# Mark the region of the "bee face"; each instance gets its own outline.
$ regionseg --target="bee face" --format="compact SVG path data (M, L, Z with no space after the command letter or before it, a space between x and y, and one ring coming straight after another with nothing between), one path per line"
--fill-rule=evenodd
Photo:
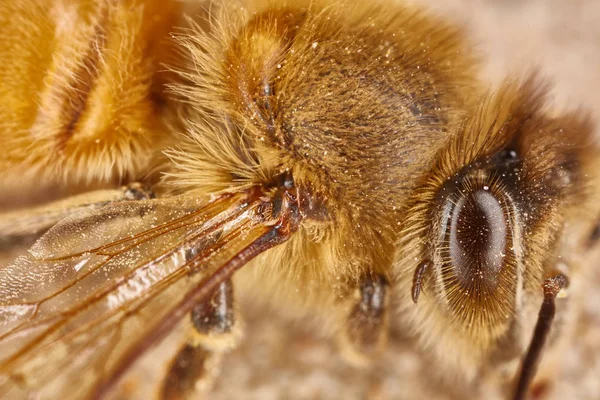
M480 368L502 353L517 354L523 351L524 343L512 341L506 342L506 338L529 329L525 311L540 299L539 282L553 272L555 255L543 249L556 248L565 226L564 215L568 215L576 200L590 201L588 171L595 153L586 151L592 130L586 118L574 114L552 119L543 113L544 93L534 80L524 84L510 83L476 107L454 136L433 160L433 166L425 175L409 207L398 249L399 284L405 304L409 304L410 287L416 285L413 276L415 259L427 265L423 286L430 296L419 301L418 308L402 308L416 323L421 340L451 367L459 366L463 378L472 379Z

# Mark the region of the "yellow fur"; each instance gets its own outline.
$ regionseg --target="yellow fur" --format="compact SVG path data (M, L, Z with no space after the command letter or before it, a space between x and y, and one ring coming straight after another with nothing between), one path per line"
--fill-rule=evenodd
M254 184L265 184L284 171L291 171L297 185L308 185L323 198L330 217L326 221L306 222L291 241L258 257L236 280L242 288L260 282L260 295L269 298L273 295L295 314L314 315L325 309L331 330L341 329L347 309L346 297L365 274L379 273L391 277L391 264L399 212L414 180L426 166L426 161L446 139L446 125L461 116L467 94L473 91L473 60L462 52L460 35L452 28L411 8L385 9L377 4L361 7L339 2L255 2L244 11L234 6L215 7L210 29L197 27L178 35L179 42L190 52L192 64L180 75L184 83L172 87L189 107L181 117L189 123L177 147L168 153L174 165L166 174L166 190L209 192L232 191ZM318 77L319 73L332 72L332 79L344 73L340 68L346 68L357 75L388 75L378 83L348 79L354 91L330 95L324 91L327 83L334 92L338 82ZM354 130L343 123L354 114L360 119L370 113L380 118L381 129L388 129L390 133L376 132L377 126ZM379 164L370 162L368 155L362 153L367 139L383 152ZM419 122L419 113L413 108L430 106L440 108L422 112L440 114L440 121ZM290 110L290 124L298 124L294 137L286 140L281 124ZM400 146L418 149L419 155L414 162L404 162ZM352 57L362 58L357 64L322 65L327 56L345 63ZM374 173L372 187L360 186L360 173ZM329 128L337 138L332 142L320 134ZM334 109L345 102L352 102L348 109ZM302 129L305 122L315 124L312 130ZM404 132L393 132L395 125L401 126ZM406 98L396 100L398 89ZM302 287L301 291L289 291L288 287ZM266 89L273 89L275 94L265 94ZM404 128L411 120L415 126Z
M394 314L388 319L438 361L439 369L467 385L496 364L495 360L507 349L506 362L521 354L531 331L532 310L541 297L540 283L553 272L562 234L568 232L563 214L572 213L577 201L596 211L591 197L594 150L586 147L591 126L578 112L551 117L538 80L505 83L499 90L486 95L475 78L478 63L459 31L415 8L366 2L324 0L223 2L211 3L200 17L185 14L179 2L153 0L53 1L35 0L23 7L18 1L0 7L0 137L6 154L0 163L0 188L39 186L103 185L143 178L153 182L155 172L164 174L156 189L164 197L182 193L207 195L239 191L254 185L270 191L284 172L315 209L306 208L302 225L288 242L262 253L234 277L243 295L270 303L279 313L310 322L326 335L343 332L357 287L364 278L379 275L389 282ZM444 190L474 190L485 185L502 206L511 247L492 291L473 276L474 284L461 287L444 252L450 245L445 238ZM521 158L519 182L512 186L495 173L494 155L513 147ZM410 296L414 270L426 258L433 261L417 306Z
M133 179L145 176L169 139L161 116L166 100L161 85L160 63L168 58L169 48L164 43L167 34L177 19L177 5L160 1L50 1L37 0L25 2L7 2L0 8L0 57L3 61L0 66L0 97L4 100L0 113L0 139L3 144L4 155L0 163L1 187L19 187L24 180L34 179L43 187L80 184L95 186L104 183Z

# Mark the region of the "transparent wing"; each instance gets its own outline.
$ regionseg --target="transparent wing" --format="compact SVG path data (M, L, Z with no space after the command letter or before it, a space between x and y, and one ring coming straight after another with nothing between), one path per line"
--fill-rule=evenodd
M163 200L115 203L97 210L85 211L68 218L51 229L35 243L28 253L0 270L0 397L78 398L101 395L143 351L166 333L196 302L200 301L235 270L257 254L282 241L282 221L269 213L269 203L262 197L249 192L224 195L211 201L180 197Z

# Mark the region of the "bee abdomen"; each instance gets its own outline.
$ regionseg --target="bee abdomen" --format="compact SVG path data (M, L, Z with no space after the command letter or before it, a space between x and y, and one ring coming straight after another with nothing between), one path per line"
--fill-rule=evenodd
M162 87L159 83L161 64L169 51L164 40L173 23L172 13L160 14L160 18L147 18L149 13L155 14L160 1L123 1L39 2L29 5L20 22L0 27L0 37L7 36L18 42L33 43L34 53L10 44L0 45L0 56L14 61L0 67L0 94L15 88L12 95L3 96L7 101L4 111L0 111L0 136L7 145L8 160L0 169L20 168L30 173L42 174L45 181L58 180L62 183L111 181L125 178L134 179L147 169L167 136L161 108L165 101ZM23 28L31 24L39 27L33 33ZM3 7L0 13L12 13L10 7ZM23 101L22 96L33 97L34 101Z

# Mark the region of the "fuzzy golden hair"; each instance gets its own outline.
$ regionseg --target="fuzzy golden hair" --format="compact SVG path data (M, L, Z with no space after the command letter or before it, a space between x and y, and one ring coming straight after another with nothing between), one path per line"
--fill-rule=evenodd
M574 248L565 238L591 229L582 212L598 214L597 149L590 145L593 127L583 112L554 114L549 108L544 82L536 76L508 81L495 90L485 90L477 79L478 62L460 30L412 6L332 0L226 1L203 3L153 0L52 1L34 0L26 3L9 2L0 6L0 136L6 155L0 162L0 187L38 186L68 188L76 186L98 187L144 179L164 199L150 200L133 190L133 200L155 202L130 211L132 221L147 223L122 241L168 236L177 252L173 266L183 263L177 274L193 266L198 254L221 246L222 232L234 230L239 244L263 228L279 236L266 244L234 278L243 298L254 297L295 318L304 317L323 333L342 336L342 343L349 344L358 324L349 317L361 304L365 282L384 291L374 326L377 351L382 349L389 320L439 363L439 370L467 385L497 364L518 360L533 329L532 310L541 299L540 283L555 274L556 259ZM122 252L145 260L136 242ZM162 207L158 226L144 218L145 213L160 213ZM204 218L222 230L208 234ZM92 215L96 206L77 203ZM116 219L108 228L118 231L121 223ZM288 230L275 225L280 215ZM211 282L229 279L215 273ZM175 216L177 233L168 231ZM87 218L76 232L88 230Z
M319 195L328 214L322 220L305 224L290 242L261 256L253 263L255 272L240 273L239 286L264 278L264 291L286 299L297 312L313 315L321 305L338 303L340 296L352 290L363 275L377 273L391 277L391 265L401 209L408 193L438 147L446 140L449 124L461 116L468 98L476 85L471 77L475 69L475 60L463 51L463 39L457 30L415 9L403 6L391 11L376 3L359 7L339 2L258 2L240 12L236 7L216 9L207 35L200 26L179 35L179 41L189 52L193 64L181 75L187 83L173 88L189 104L187 132L178 148L168 152L175 165L167 174L167 183L173 190L206 192L233 191L252 184L265 184L284 171L290 171L297 185L303 185ZM300 296L280 285L282 281L304 288Z
M55 1L34 0L25 2L4 2L0 10L0 96L3 100L0 116L0 137L4 151L0 167L4 187L18 186L23 179L35 179L43 186L66 186L79 184L88 186L137 179L146 176L169 137L162 115L168 100L164 93L162 72L172 50L166 38L179 18L179 6L174 2L129 0L125 1Z

